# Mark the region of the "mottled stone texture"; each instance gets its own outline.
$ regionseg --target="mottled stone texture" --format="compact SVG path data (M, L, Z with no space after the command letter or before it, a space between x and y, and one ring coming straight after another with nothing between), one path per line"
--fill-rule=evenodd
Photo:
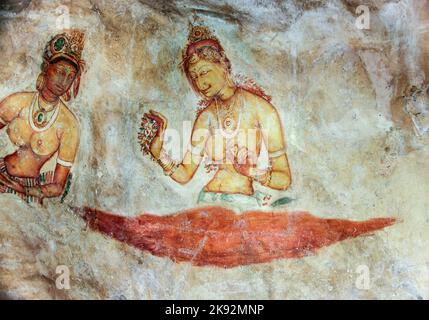
M292 298L429 299L429 196L428 134L418 134L411 117L404 111L408 95L428 82L429 66L429 0L365 1L371 8L370 30L359 30L355 25L359 0L217 1L88 0L44 1L2 1L0 8L0 98L17 91L34 90L45 43L57 32L58 6L65 5L69 8L71 27L85 30L87 38L84 54L89 69L83 77L79 97L69 105L81 123L81 141L70 193L64 203L49 199L44 208L27 205L12 195L0 194L0 298L142 299L175 298L234 298L279 299ZM176 264L167 259L154 257L86 229L82 220L71 212L69 206L91 206L132 216L144 211L165 214L195 206L197 194L208 178L202 167L187 187L172 183L153 162L141 156L136 139L140 116L150 107L168 115L170 128L182 129L182 121L194 121L197 99L179 69L182 48L187 38L188 22L196 16L214 29L232 63L234 72L247 75L263 86L270 95L282 118L294 181L286 195L298 199L287 207L291 210L308 210L319 216L361 220L382 216L393 216L402 220L393 227L370 236L351 240L323 249L315 256L224 270L210 267L193 267L186 263ZM71 272L71 290L57 290L55 284L57 265L67 265ZM356 287L359 265L368 265L371 282L367 291ZM13 148L3 131L0 141L2 157Z

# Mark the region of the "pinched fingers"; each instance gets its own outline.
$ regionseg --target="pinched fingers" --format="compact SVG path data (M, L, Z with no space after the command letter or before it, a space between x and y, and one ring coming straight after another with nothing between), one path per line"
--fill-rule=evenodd
M148 116L158 122L158 123L162 129L163 130L165 130L167 125L168 121L162 114L153 110L149 110Z
M247 161L248 156L248 152L247 148L243 147L239 149L236 155L236 160L237 164L243 165L241 164L246 164L248 160Z

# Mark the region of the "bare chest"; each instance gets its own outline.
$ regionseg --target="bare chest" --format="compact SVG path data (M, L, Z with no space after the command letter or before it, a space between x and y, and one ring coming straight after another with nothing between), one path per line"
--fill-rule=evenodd
M39 130L37 131L31 126L29 118L29 107L22 109L18 117L13 120L9 125L7 129L7 133L12 143L19 147L30 147L35 154L42 156L50 156L58 150L60 142L57 132L57 127L55 124L44 130Z
M249 113L241 115L241 118L235 117L232 120L232 125L228 126L225 120L219 117L215 118L211 123L209 130L210 134L207 140L205 151L210 158L215 161L219 161L228 157L228 154L235 153L236 150L244 147L256 155L259 155L260 151L261 137L261 130L257 118Z

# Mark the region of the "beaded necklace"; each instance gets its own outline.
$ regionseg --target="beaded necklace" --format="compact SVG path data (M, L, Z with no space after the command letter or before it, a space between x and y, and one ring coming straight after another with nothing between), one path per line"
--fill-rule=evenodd
M243 103L243 99L240 91L234 96L234 101L220 111L217 98L215 100L216 110L218 122L220 128L221 134L224 138L230 139L234 138L237 134L240 127L242 113ZM237 101L239 100L238 118L236 126L234 130L231 129L234 127L235 122L234 117L234 108L233 107ZM222 113L223 121L220 120ZM237 99L237 94L239 96Z
M50 128L58 117L59 111L60 99L54 108L54 109L49 112L40 107L39 102L39 93L36 93L34 97L30 108L29 115L29 122L32 129L37 132L41 132L46 130ZM34 111L35 107L37 101L37 110ZM51 115L49 118L49 113Z

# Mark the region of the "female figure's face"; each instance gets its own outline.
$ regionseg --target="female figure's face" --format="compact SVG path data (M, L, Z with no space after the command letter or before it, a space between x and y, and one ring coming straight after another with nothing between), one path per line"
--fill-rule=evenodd
M199 59L194 63L190 64L189 69L189 73L192 80L195 86L201 94L207 98L211 98L219 94L221 90L225 88L227 84L227 73L225 69L222 64L218 63L211 62L203 59Z
M46 77L46 86L48 90L58 97L62 96L69 90L75 79L77 74L77 69L72 63L65 60L61 60L59 61L48 65L45 71Z

